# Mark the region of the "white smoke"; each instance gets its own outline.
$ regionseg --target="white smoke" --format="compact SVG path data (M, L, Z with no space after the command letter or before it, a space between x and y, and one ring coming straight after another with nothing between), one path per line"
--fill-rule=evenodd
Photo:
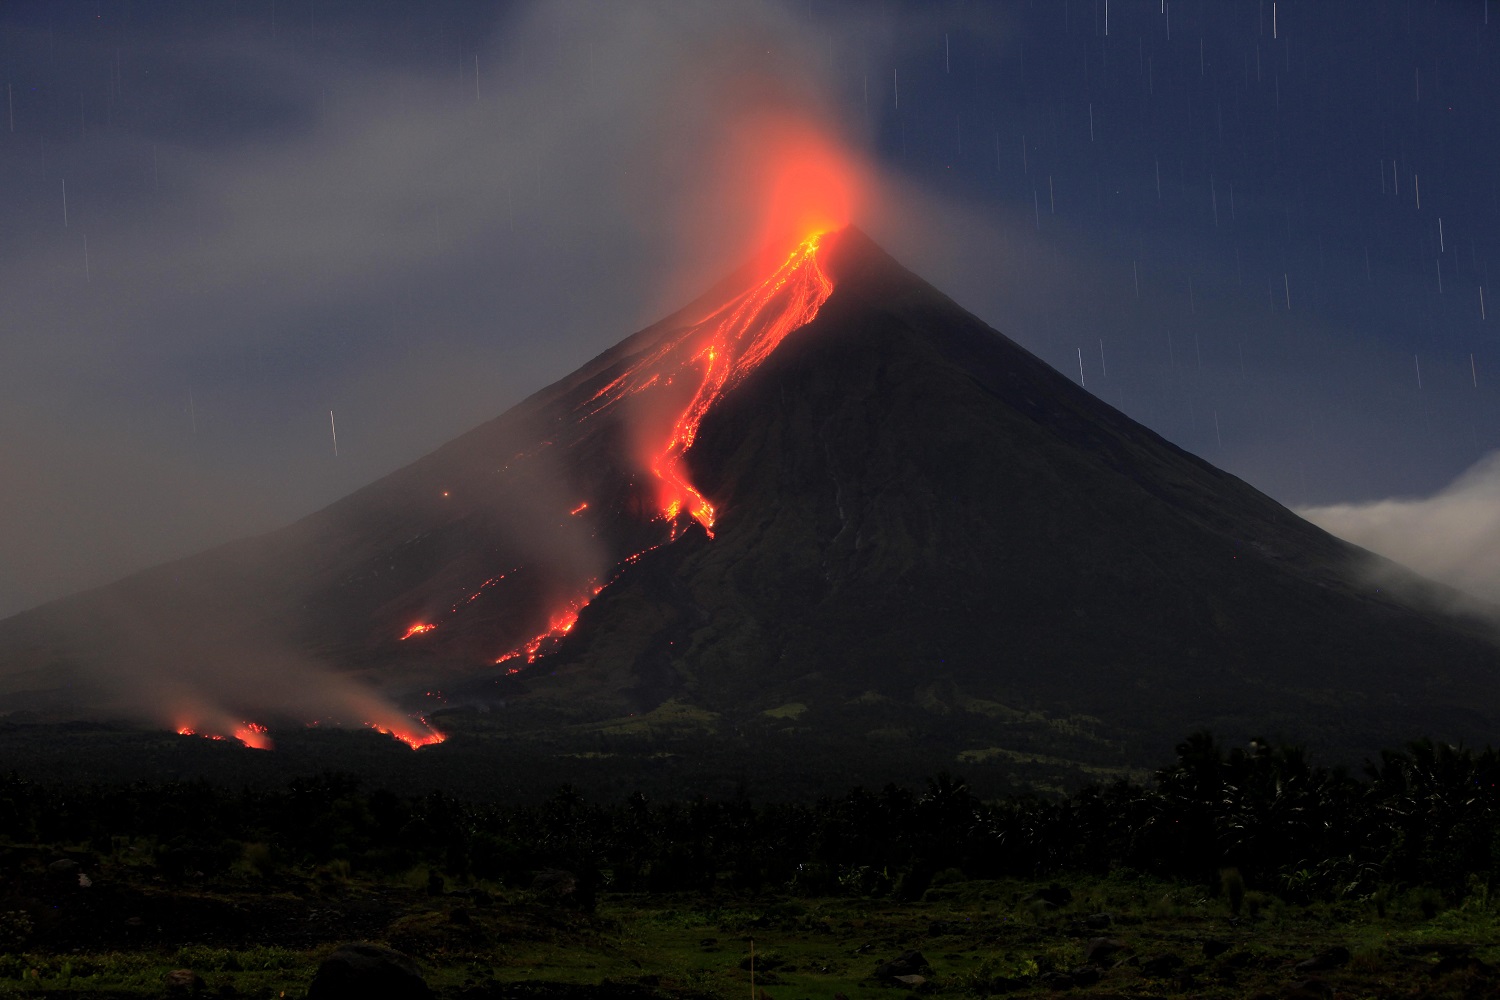
M1492 602L1500 602L1500 452L1492 452L1434 495L1423 498L1397 498L1357 504L1341 504L1299 509L1298 514L1336 535L1403 564L1426 576Z

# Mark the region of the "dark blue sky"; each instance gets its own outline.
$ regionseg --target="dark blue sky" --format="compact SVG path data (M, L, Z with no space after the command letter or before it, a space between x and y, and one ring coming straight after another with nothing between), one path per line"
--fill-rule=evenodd
M869 153L887 179L865 226L898 257L980 316L1127 413L1291 505L1434 494L1500 444L1500 353L1490 276L1500 277L1500 99L1495 34L1485 0L1334 3L1311 0L1048 0L987 3L399 3L266 0L131 2L8 3L0 12L0 59L6 91L0 151L0 614L307 513L492 416L680 302L735 261L741 205L690 199L734 104L723 78L750 69ZM684 203L703 217L684 238ZM332 452L328 410L338 417L339 456Z

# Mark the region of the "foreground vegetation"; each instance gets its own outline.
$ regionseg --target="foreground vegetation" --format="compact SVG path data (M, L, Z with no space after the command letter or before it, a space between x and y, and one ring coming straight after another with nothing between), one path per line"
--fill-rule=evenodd
M887 989L967 996L1074 989L1096 995L1486 996L1499 989L1500 764L1495 755L1424 743L1384 755L1360 776L1313 767L1298 751L1258 746L1226 753L1204 734L1178 746L1176 760L1145 785L1121 780L1061 799L977 800L960 780L940 774L921 793L889 786L801 804L727 801L589 803L569 788L538 804L469 803L439 793L405 799L335 774L294 782L284 790L225 790L204 784L74 788L0 780L0 992L160 994L168 970L191 968L211 991L257 996L302 995L321 957L342 940L380 940L417 957L440 993L538 996L550 982L626 995L744 996L754 942L756 987L777 1000L864 995Z

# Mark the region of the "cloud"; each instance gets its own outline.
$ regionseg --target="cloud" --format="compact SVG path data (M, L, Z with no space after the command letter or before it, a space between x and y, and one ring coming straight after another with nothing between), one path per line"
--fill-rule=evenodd
M1500 452L1491 452L1442 490L1426 498L1390 499L1358 504L1343 504L1302 508L1297 513L1332 533L1403 564L1421 574L1492 602L1500 602Z

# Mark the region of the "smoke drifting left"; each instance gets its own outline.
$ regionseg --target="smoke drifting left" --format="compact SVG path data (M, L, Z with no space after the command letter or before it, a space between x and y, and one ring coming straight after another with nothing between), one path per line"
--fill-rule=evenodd
M106 44L61 22L55 38L16 42L19 73L113 61L118 49L151 67L152 88L132 91L158 122L204 121L196 80L234 64L232 103L267 109L252 143L206 129L144 136L127 128L41 135L24 107L8 154L41 179L68 175L69 228L59 240L52 217L21 218L11 237L29 248L0 280L16 327L48 331L47 337L0 343L5 383L7 514L0 518L0 615L290 522L371 482L485 420L747 263L767 275L807 234L854 220L872 184L857 152L862 138L831 115L830 52L810 47L797 10L768 5L637 3L579 10L552 3L523 6L497 18L456 83L449 60L426 66L408 43L328 23L320 34L203 19L174 47L148 26L118 25ZM41 623L67 617L43 606L10 627L28 653L0 661L0 702L130 716L169 728L266 744L252 725L367 724L419 741L430 736L332 636L322 641L292 597L264 585L287 567L326 563L322 548L255 553L256 543L235 545L240 574L195 581L189 560L67 602L62 611L88 606L88 629L47 637ZM568 517L582 496L543 456L532 462L525 487L498 494L437 482L419 484L424 504L450 487L473 507L468 523L507 524L515 552L485 567L453 564L452 594L374 590L382 614L401 607L401 629L436 622L481 589L465 614L495 622L490 662L545 630L563 633L615 563L586 529L599 508ZM545 613L495 610L502 587L484 583L518 567ZM363 575L392 574L378 544L350 538ZM640 430L634 463L645 476L665 437ZM327 410L337 409L340 453L335 461L327 437ZM73 244L86 230L90 257L83 273ZM70 389L38 374L67 368Z

